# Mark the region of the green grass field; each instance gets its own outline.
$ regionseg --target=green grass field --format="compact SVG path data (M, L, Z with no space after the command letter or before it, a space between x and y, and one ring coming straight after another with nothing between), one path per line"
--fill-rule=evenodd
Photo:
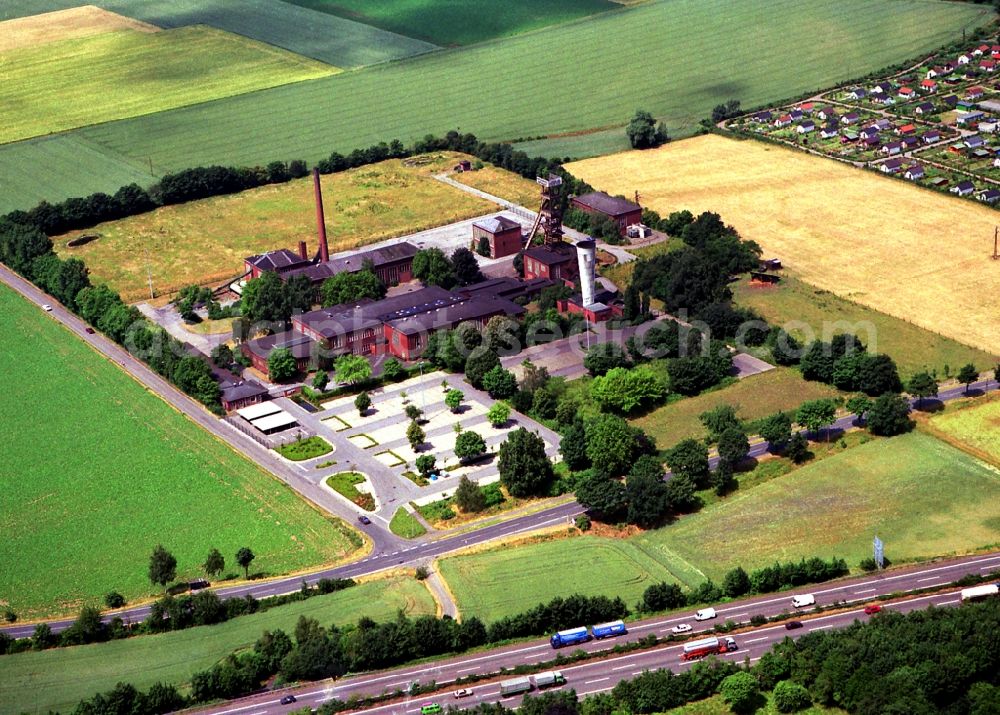
M218 547L230 563L228 571L237 572L233 556L241 546L250 546L257 555L252 571L275 575L341 559L357 547L357 537L339 520L325 518L281 483L223 445L140 386L27 301L4 286L0 288L0 311L5 329L0 361L10 369L4 383L4 409L0 422L4 436L3 469L0 473L0 564L0 597L23 618L75 611L83 602L96 603L107 591L116 590L133 600L159 592L147 581L148 556L159 542L176 555L180 580L202 575L199 567L211 547Z
M581 159L629 150L631 148L623 125L607 129L526 141L516 143L515 148L524 151L530 156L540 156L550 158L562 158Z
M665 715L731 715L733 711L723 699L720 694L707 699L690 703L684 706L666 711ZM837 715L844 714L847 712L838 708L833 708L817 705L798 711L798 715ZM756 710L754 715L776 715L780 712L775 708L769 695L766 704Z
M395 60L437 49L435 45L379 29L366 24L282 2L261 2L257 0L102 0L94 0L91 4L165 28L204 24L280 47L340 67L356 67ZM0 20L79 6L79 0L6 0L0 7Z
M282 456L291 461L304 461L318 457L333 452L333 447L327 441L322 438L317 436L313 436L276 447L275 450Z
M839 395L837 390L821 383L804 380L798 371L790 368L777 368L770 371L748 377L724 388L669 403L630 421L655 437L659 448L668 448L686 438L704 438L706 432L699 418L702 413L722 404L733 405L741 419L752 421L781 411L794 410L804 401Z
M748 107L826 86L920 54L993 17L991 9L969 3L934 3L911 0L849 0L831 5L792 0L752 0L735 6L723 0L678 0L652 3L495 42L439 52L322 79L79 130L106 150L138 160L151 160L159 172L215 163L254 164L299 157L313 162L333 150L346 151L395 138L405 141L458 126L487 140L558 134L624 124L638 105L664 119L672 133L690 132L715 104L736 96ZM51 176L34 166L29 152L18 152L21 165L38 178L36 200L46 197ZM547 100L540 104L538 94L509 87L512 76L524 87L544 87ZM489 102L475 101L488 92Z
M379 621L392 619L400 608L410 615L435 614L435 602L425 586L412 578L394 577L361 584L340 592L282 606L257 614L241 617L222 624L99 644L5 656L0 671L0 715L14 715L25 712L70 711L80 699L108 690L118 682L128 682L143 690L158 681L179 684L187 683L194 672L209 667L235 650L252 645L265 630L282 629L291 636L300 614L316 619L323 625L346 625L365 615Z
M926 434L914 434L860 445L734 494L666 527L625 539L585 536L444 559L441 568L463 612L489 618L526 609L532 604L577 591L592 594L621 595L631 605L649 582L665 579L693 585L707 576L719 581L727 570L739 564L749 570L780 561L813 556L845 558L853 568L871 552L871 537L876 534L886 543L886 555L895 562L963 552L1000 543L1000 474L996 469ZM589 578L582 580L553 564L585 563Z
M949 438L969 448L986 459L1000 466L1000 399L995 396L964 403L959 405L949 404L945 412L932 416L929 420L931 428L939 431Z
M426 528L404 508L400 507L395 513L389 525L390 530L395 534L404 538L412 539L423 535L427 533Z
M621 596L631 608L649 585L665 580L694 584L702 579L697 570L679 560L672 562L649 555L644 547L635 541L587 536L554 540L516 547L501 547L482 553L444 558L439 561L440 571L465 616L477 616L488 622L525 611L539 603L570 594ZM573 564L583 566L588 578L582 578Z
M996 364L1000 358L917 326L913 324L850 301L786 275L778 286L754 286L744 279L733 284L735 300L739 305L752 308L773 325L795 322L799 327L804 323L814 335L821 337L827 324L842 321L866 340L871 325L876 340L871 341L873 350L890 354L897 363L904 380L920 370L936 370L940 379L945 376L944 367L949 366L953 376L959 367L969 362L984 366ZM792 331L803 339L810 337L807 331L797 329ZM842 333L844 328L834 330Z
M0 61L4 66L4 80L0 88L0 142L10 142L97 123L151 113L289 83L326 76L336 72L336 68L242 37L202 25L154 33L123 30L0 53Z
M489 12L484 12L480 0L450 0L446 2L428 2L424 0L288 0L294 4L364 22L399 34L422 39L440 45L467 45L498 37L510 36L617 8L621 6L607 0L508 0L490 5Z
M132 183L147 187L156 181L156 177L150 173L148 164L131 160L102 148L74 134L61 134L0 146L0 213L4 213L19 207L31 209L43 196L54 203L75 196L82 196L98 191L112 194L121 186ZM45 186L44 193L38 193L41 186Z

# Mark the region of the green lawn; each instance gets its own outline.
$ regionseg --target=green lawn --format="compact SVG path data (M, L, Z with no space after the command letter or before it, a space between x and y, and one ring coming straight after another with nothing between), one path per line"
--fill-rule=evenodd
M806 324L813 335L822 337L825 325L834 324L834 332L852 331L867 339L869 324L873 329L873 349L892 355L904 380L920 370L936 370L940 378L944 378L946 364L953 375L961 365L971 362L985 367L997 363L998 357L919 327L913 324L850 301L786 275L778 286L760 287L741 279L733 285L736 303L752 308L772 324L784 324L796 321L798 326ZM792 331L800 337L809 337L809 333L799 328ZM845 327L835 327L840 320Z
M356 485L364 482L366 477L356 472L341 472L331 476L326 479L326 484L335 491L361 507L370 511L374 510L375 506L373 497L367 493L363 493L356 488Z
M724 0L677 0L647 4L507 39L439 52L308 82L80 130L84 136L109 150L139 160L151 159L159 171L216 163L252 165L297 156L312 162L336 150L343 152L393 138L407 141L458 126L489 140L568 133L624 124L639 105L665 120L670 131L690 130L718 103L736 96L748 107L829 85L922 53L993 17L991 9L969 3L935 3L912 0L847 0L833 5L794 0L750 0L735 5ZM545 101L540 104L538 93L509 89L512 76L524 87L544 87ZM46 177L39 177L37 198L46 196ZM21 165L31 166L30 154L25 154ZM488 92L489 102L476 100Z
M990 398L966 402L960 405L949 404L945 412L933 416L929 420L931 427L943 433L946 437L962 443L994 463L1000 466L1000 399L995 395Z
M698 416L722 403L734 406L742 419L752 421L780 411L794 410L804 401L838 395L838 390L824 384L804 380L796 369L788 368L777 368L770 371L747 377L729 386L693 397L676 400L630 421L655 437L659 448L668 448L686 438L702 438L707 434Z
M336 68L248 39L201 25L154 33L123 30L0 53L6 73L0 90L0 142L9 142L102 122L141 115L332 74Z
M31 209L43 196L54 202L99 191L112 194L120 187L132 183L147 187L157 180L150 172L148 163L132 160L94 144L77 135L60 134L30 140L0 147L0 174L3 178L3 190L0 194L0 214L19 207Z
M257 554L253 571L273 575L340 560L359 546L357 536L338 520L324 517L285 486L172 409L6 286L0 288L0 305L5 337L0 346L0 363L8 367L0 426L3 437L3 468L0 472L0 562L0 596L23 618L74 611L84 602L96 603L104 593L116 589L132 601L158 592L147 580L148 557L159 542L176 555L180 580L201 576L199 565L211 547L219 548L235 573L234 553L247 545Z
M264 630L282 629L291 636L300 614L316 619L323 625L352 623L364 615L380 621L392 619L400 608L410 615L435 614L436 605L427 588L413 578L395 577L388 580L371 581L336 593L290 604L216 625L107 643L4 656L0 676L0 715L13 715L24 712L70 711L80 699L111 688L119 681L128 682L143 690L158 681L179 684L187 683L193 673L217 662L233 651L253 644Z
M666 711L665 715L732 715L732 709L726 704L721 695L717 695L707 699L690 703L684 706ZM832 708L820 705L816 705L803 710L798 711L798 715L837 715L844 714L847 712L837 708ZM754 715L777 715L779 711L774 706L769 694L765 694L767 698L767 703L755 711Z
M625 125L595 131L524 141L515 144L515 148L524 151L530 156L537 156L563 159L567 157L576 160L625 151L631 148L625 132Z
M871 553L871 539L876 534L886 543L886 555L896 562L957 553L1000 543L1000 475L997 470L926 434L914 434L866 443L743 490L663 528L625 539L584 536L443 559L440 566L463 612L490 618L520 611L536 603L578 591L588 594L621 595L631 605L649 582L665 579L693 586L707 576L719 581L728 569L740 564L749 570L780 561L813 556L845 558L852 567ZM567 564L581 564L588 578L580 579Z
M404 538L412 539L423 535L427 533L426 528L404 508L400 507L393 516L389 526L390 530L395 534Z
M501 3L492 3L486 13L480 0L438 0L430 2L426 0L288 0L294 4L368 23L390 31L442 45L467 45L498 37L509 36L621 7L607 0L506 0Z
M693 585L703 579L699 571L679 560L664 560L651 556L641 544L629 540L582 536L541 542L514 548L507 546L476 554L443 558L439 562L440 570L464 615L481 617L488 622L525 611L552 598L571 594L621 596L631 608L640 597L647 586L660 581L679 581Z
M315 458L333 452L333 447L323 438L316 436L296 441L276 447L275 450L284 457L292 461L303 461Z
M252 0L94 0L91 4L165 28L204 24L286 49L338 67L356 67L390 61L433 50L436 46L413 38L395 34L358 22L283 2ZM0 20L80 6L79 0L5 0L0 6Z

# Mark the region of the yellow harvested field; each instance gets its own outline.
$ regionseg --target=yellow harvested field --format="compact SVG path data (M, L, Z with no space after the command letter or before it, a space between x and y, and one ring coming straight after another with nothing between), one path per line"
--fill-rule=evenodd
M653 150L628 152L571 163L566 168L576 176L609 193L630 195L638 189L644 204L664 215L675 210L716 211L746 238L759 242L766 256L778 256L793 273L809 283L969 345L993 352L1000 346L1000 322L996 303L1000 290L1000 261L991 261L994 226L1000 222L1000 213L977 203L950 197L833 161L762 143L705 135Z
M130 18L90 5L9 20L0 23L0 52L26 47L33 47L55 41L85 37L111 31L129 29L144 32L156 32L160 29L153 25Z
M218 284L241 275L245 257L281 247L296 250L299 240L306 240L311 254L317 250L314 197L311 177L168 207L54 238L55 250L62 258L77 257L84 260L96 280L106 282L121 293L126 302L148 299L147 269L158 297L172 293L190 285ZM447 152L429 157L429 163L414 167L404 166L400 160L390 160L322 177L330 252L342 251L489 213L496 205L431 178L458 156ZM80 235L95 233L101 237L80 247L69 247L67 242Z

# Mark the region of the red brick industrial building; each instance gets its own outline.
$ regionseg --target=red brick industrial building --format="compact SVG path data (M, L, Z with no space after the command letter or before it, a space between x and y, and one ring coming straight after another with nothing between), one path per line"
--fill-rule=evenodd
M484 240L489 244L489 257L494 258L500 258L516 254L522 247L523 238L521 225L517 222L500 215L474 222L472 226L473 250L477 250Z
M571 199L571 205L576 208L589 214L600 214L610 217L618 223L620 235L625 236L628 225L641 224L642 210L641 205L619 197L613 197L603 192L592 192Z

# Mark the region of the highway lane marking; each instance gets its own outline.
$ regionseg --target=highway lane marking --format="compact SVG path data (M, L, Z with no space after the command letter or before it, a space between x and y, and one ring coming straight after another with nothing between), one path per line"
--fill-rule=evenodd
M854 594L859 594L876 592L879 589L873 588L869 589L866 589L858 591L854 591Z
M645 670L641 670L637 671L634 671L630 674L633 676L637 676L642 674L647 671Z
M748 644L756 642L768 640L767 636L763 637L761 637L757 638L744 640L744 644Z
M936 579L940 577L937 576L926 577L928 578L917 579L918 583Z
M627 665L617 666L611 669L612 671L616 671L626 669L634 666L631 664L625 664Z
M227 710L215 712L213 715L226 715L229 713L234 713L255 708L259 708L263 705L279 704L279 700L274 700L272 701L268 701L264 703L255 703L251 705L247 705ZM266 710L251 715L259 715L259 713L266 713Z
M479 670L478 666L462 669L455 671L458 673L464 673Z
M595 680L585 681L583 685L587 685L600 682L604 682L610 680L610 677L603 677L605 678L593 679Z
M810 632L820 630L827 629L835 627L836 624L825 624L827 625L817 626L809 629Z
M732 617L734 618L743 618L748 617L749 614L747 613L740 613L742 614L737 614Z

